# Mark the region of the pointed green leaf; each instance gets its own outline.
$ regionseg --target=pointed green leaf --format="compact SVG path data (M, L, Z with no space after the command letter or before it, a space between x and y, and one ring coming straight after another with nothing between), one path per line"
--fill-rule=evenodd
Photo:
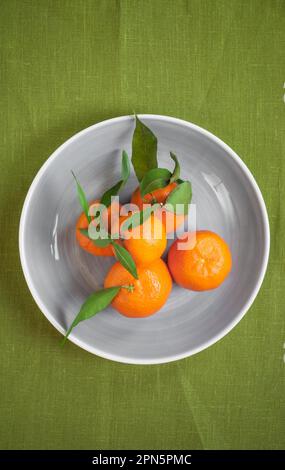
M180 176L180 165L176 156L174 153L170 152L170 155L172 159L175 163L175 166L172 174L170 179L170 183L171 183L178 180Z
M123 247L117 243L113 242L112 243L116 258L129 273L136 279L138 279L138 277L136 265L130 253Z
M163 188L167 186L168 185L168 181L163 179L159 179L159 178L150 183L144 192L145 193L141 196L143 197L155 190Z
M121 189L123 182L121 179L119 182L105 192L102 197L100 201L100 204L105 205L103 206L109 207L111 203L112 197L117 195Z
M171 176L171 172L167 169L161 168L156 168L149 170L144 176L140 184L140 192L142 197L143 197L147 194L148 194L152 191L162 188L168 185Z
M121 287L120 286L110 287L111 288L102 289L90 295L87 299L83 304L79 312L68 329L66 334L63 340L63 345L74 327L78 325L82 321L90 318L104 309L110 304L115 297L119 291Z
M190 204L192 196L192 192L191 183L188 181L184 181L175 188L169 195L164 206L169 211L179 214L188 214L189 209L188 204ZM178 204L181 207L177 207Z
M72 174L75 180L77 188L77 193L79 202L84 212L89 223L91 222L91 218L89 214L89 204L88 204L86 196L73 171L71 171Z
M157 168L157 138L149 128L139 120L139 119L136 115L136 125L135 130L133 135L132 146L132 163L137 177L140 182L147 171L154 168Z

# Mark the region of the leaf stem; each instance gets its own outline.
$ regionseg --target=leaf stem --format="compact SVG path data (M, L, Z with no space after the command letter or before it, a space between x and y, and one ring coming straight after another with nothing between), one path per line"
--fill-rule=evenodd
M133 292L134 290L134 285L132 284L128 284L130 285L122 285L121 288L124 288L128 290L128 292Z

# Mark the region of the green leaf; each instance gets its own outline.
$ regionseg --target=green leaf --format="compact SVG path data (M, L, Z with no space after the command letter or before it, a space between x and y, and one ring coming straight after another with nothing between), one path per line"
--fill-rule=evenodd
M154 168L157 168L157 138L147 126L141 122L136 115L136 125L135 130L133 135L132 146L132 163L137 177L140 182L147 171Z
M108 207L110 206L112 197L117 195L121 189L122 187L123 181L121 180L105 192L102 197L99 203L105 206Z
M172 159L175 163L175 166L172 174L170 179L170 183L171 183L178 180L180 176L180 165L176 156L174 153L170 152L170 155Z
M124 150L123 149L122 155L121 174L123 182L126 183L130 175L130 165L128 155L126 151Z
M81 228L80 231L83 235L85 235L88 239L92 241L95 246L103 248L108 246L111 242L111 240L108 233L106 231L106 238L98 238L94 239L89 236L89 232L88 229L85 229Z
M140 211L134 213L123 222L121 226L121 232L128 231L130 228L134 228L140 225L141 225L150 217L151 213L155 211L161 205L157 204L153 204L155 205L150 205L144 209Z
M112 245L117 259L128 272L136 279L138 279L138 275L136 266L134 261L130 253L123 247L117 243L116 243L112 241Z
M75 180L77 188L77 193L79 202L84 212L89 223L91 222L91 218L89 214L89 204L88 204L86 196L73 171L71 171L72 174Z
M87 299L83 304L79 312L68 329L66 334L63 340L63 345L74 327L78 325L82 321L90 318L104 309L109 305L120 290L121 286L109 287L111 288L102 289L90 295Z
M188 204L190 204L192 196L192 192L191 183L188 181L184 181L175 188L169 195L164 206L166 209L178 214L184 214L184 215L188 214ZM183 205L183 207L176 207L177 204Z
M122 179L112 187L105 192L101 198L100 203L108 208L111 203L111 198L114 196L118 195L118 194L125 185L129 177L130 173L130 167L128 155L126 151L123 151L122 154L121 173Z
M140 192L142 197L143 197L156 189L162 188L168 185L171 176L171 172L167 169L161 168L156 168L149 170L144 176L140 184Z

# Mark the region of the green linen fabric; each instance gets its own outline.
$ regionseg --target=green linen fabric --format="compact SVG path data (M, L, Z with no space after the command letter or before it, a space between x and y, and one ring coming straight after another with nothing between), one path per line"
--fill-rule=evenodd
M0 115L1 177L1 236L0 417L0 447L6 449L265 449L282 449L285 443L284 388L285 353L284 300L285 278L284 247L285 227L284 210L285 188L284 139L285 88L284 58L285 0L0 0L1 70ZM271 227L271 254L266 278L254 305L235 329L217 344L195 356L170 364L151 366L138 366L115 363L92 355L70 343L63 349L59 347L59 335L37 308L24 280L18 255L18 228L21 209L27 191L35 174L54 149L76 132L101 120L131 113L153 113L173 116L188 120L208 129L229 144L242 158L253 173L263 193L268 209Z

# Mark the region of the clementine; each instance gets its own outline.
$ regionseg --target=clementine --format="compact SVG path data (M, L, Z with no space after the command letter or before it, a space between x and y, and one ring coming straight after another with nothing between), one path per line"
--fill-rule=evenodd
M165 187L157 189L148 194L147 194L142 198L139 187L135 190L133 194L132 193L131 203L135 204L139 207L140 211L143 207L143 204L150 204L154 200L160 204L164 204L166 199L172 191L177 185L177 184L178 183L174 182L169 184Z
M86 251L94 255L99 256L113 256L114 254L111 244L106 247L99 247L94 244L89 238L80 232L80 229L87 229L89 225L86 215L83 212L79 217L76 224L76 237L77 241L81 247ZM103 211L102 216L102 221L106 228L111 226L111 214L112 216L111 207L112 206L112 211L120 211L120 205L116 203L112 203L116 205L113 205L109 206L106 211L107 212ZM89 208L95 208L94 213L99 203L98 199L90 204Z
M123 286L128 286L128 288L122 288L112 302L112 306L120 313L128 317L146 317L155 313L164 305L171 291L172 285L172 281L166 264L161 259L157 259L147 266L137 266L138 276L137 280L118 262L113 265L106 276L104 284L105 288L122 285Z
M191 290L200 291L214 289L220 285L230 273L232 264L231 254L228 246L224 240L214 232L208 231L198 231L186 233L172 244L168 256L168 267L176 283L183 287Z
M159 219L153 213L152 215L141 224L124 232L122 230L122 224L128 217L124 216L120 217L120 232L123 237L123 243L125 247L131 254L136 264L146 265L161 257L166 247L167 243L165 228Z

